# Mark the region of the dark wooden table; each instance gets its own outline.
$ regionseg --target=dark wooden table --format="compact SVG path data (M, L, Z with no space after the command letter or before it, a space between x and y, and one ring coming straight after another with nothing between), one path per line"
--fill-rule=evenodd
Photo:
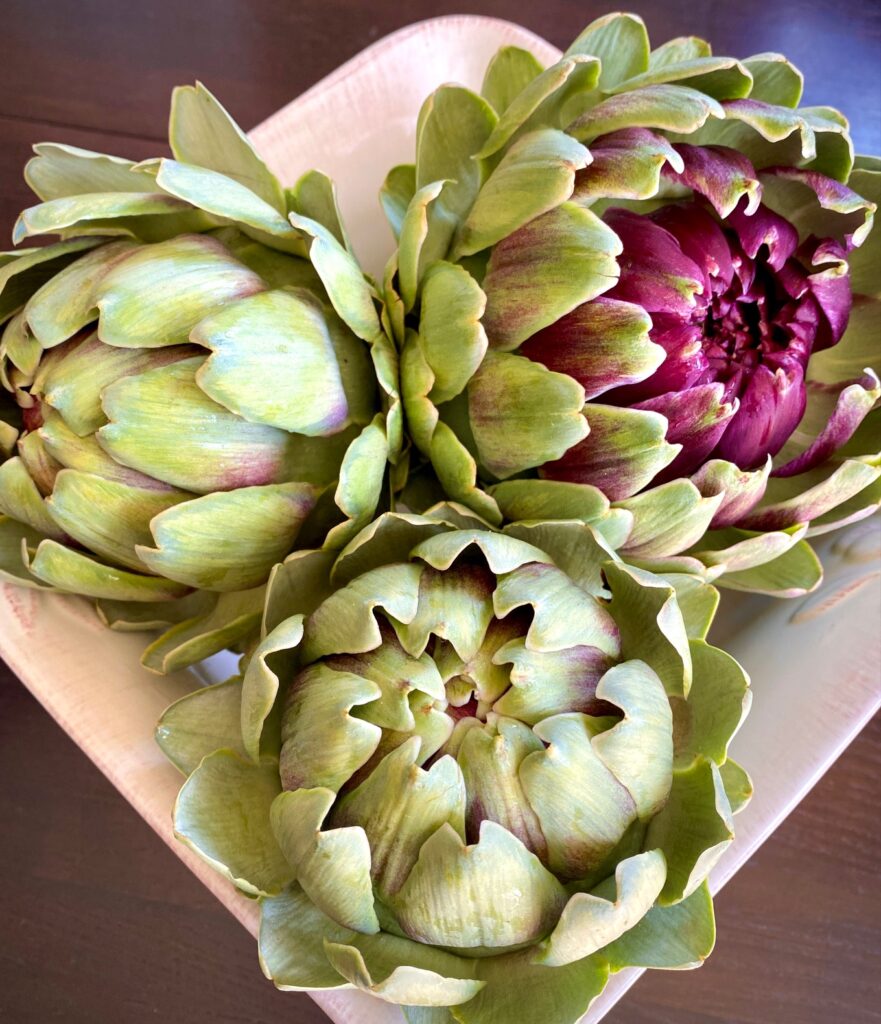
M305 995L279 994L259 974L253 941L163 845L4 667L0 668L0 1020L21 1024L51 1021L133 1024L150 1021L318 1024L327 1019ZM517 20L562 46L605 6L561 0L393 4L352 0L158 0L136 5L113 0L5 0L0 13L0 228L9 229L19 209L32 201L20 173L33 142L49 139L138 158L162 151L170 88L196 78L206 81L244 126L256 123L377 38L420 17L466 10ZM703 970L686 974L651 973L608 1018L610 1024L854 1024L881 1020L881 821L881 721L875 721L764 848L743 869L718 900L719 941L715 955ZM740 0L658 0L636 4L657 41L684 33L709 37L719 52L785 51L807 74L806 102L836 105L853 119L856 144L861 151L881 152L881 11L872 0Z

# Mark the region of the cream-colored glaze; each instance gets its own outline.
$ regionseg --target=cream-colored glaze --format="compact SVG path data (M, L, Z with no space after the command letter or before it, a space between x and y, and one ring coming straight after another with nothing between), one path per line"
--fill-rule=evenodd
M786 602L726 593L713 638L737 656L753 676L753 713L735 740L733 753L753 775L758 795L737 821L737 840L712 877L717 892L807 793L879 706L879 624L881 620L881 525L875 517L819 542L828 577L821 590L805 599ZM477 89L488 59L501 44L515 44L532 50L547 63L558 51L531 33L511 23L481 17L453 16L420 23L379 41L252 131L252 139L285 185L311 167L321 168L336 179L343 212L359 256L370 271L378 274L392 249L392 236L384 223L376 197L387 168L411 158L415 120L421 100L439 84L453 80ZM171 811L181 780L153 742L153 726L167 704L197 686L200 680L195 672L159 678L139 666L143 635L106 631L85 601L5 585L0 588L0 653L42 704L168 845L251 932L256 934L258 909L172 836ZM400 1010L353 989L312 995L336 1024L402 1024ZM629 970L615 977L581 1023L596 1024L640 974ZM224 674L213 658L206 675Z

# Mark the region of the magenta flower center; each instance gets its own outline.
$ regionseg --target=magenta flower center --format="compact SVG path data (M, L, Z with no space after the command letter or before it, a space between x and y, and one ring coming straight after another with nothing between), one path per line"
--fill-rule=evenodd
M620 282L607 296L640 304L652 317L651 338L667 352L663 365L645 381L610 390L601 401L662 412L671 422L668 440L681 442L684 449L658 480L693 472L708 458L725 458L745 469L755 469L780 450L801 420L806 404L805 370L812 352L835 343L844 331L850 306L850 289L846 273L833 277L822 273L839 255L832 245L811 240L801 246L794 226L762 205L748 217L741 206L722 224L698 200L667 206L646 215L610 208L604 218L623 241Z

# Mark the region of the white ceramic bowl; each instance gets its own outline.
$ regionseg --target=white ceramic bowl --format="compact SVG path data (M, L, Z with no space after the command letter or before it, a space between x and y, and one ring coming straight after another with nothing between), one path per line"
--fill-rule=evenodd
M737 839L711 878L717 891L800 801L881 704L878 675L881 610L881 526L878 517L822 539L819 547L828 574L821 590L802 600L783 602L726 593L713 638L744 663L753 678L754 708L732 747L734 756L750 770L757 790L753 802L737 820ZM499 46L512 43L529 49L547 63L559 52L532 33L511 23L482 17L451 16L420 23L377 42L257 127L250 136L283 184L292 184L303 171L317 166L337 181L343 214L359 256L370 273L379 273L394 244L375 197L388 168L411 158L416 115L423 99L442 82L455 81L478 89L487 61ZM167 704L200 684L199 672L157 678L138 664L145 637L104 630L86 601L2 585L0 589L0 653L51 714L155 830L253 934L256 930L258 909L173 838L170 812L181 780L153 742L153 726ZM336 1024L402 1024L401 1011L353 989L313 995ZM582 1021L597 1023L640 975L632 969L616 976ZM220 655L204 666L201 674L218 679L229 660Z

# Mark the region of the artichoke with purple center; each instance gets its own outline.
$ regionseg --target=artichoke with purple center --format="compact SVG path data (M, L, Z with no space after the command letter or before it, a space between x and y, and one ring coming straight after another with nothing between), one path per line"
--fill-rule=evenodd
M169 137L174 157L138 163L60 145L40 144L25 176L43 203L22 213L13 238L57 233L57 244L2 254L0 267L0 476L0 578L97 598L102 615L117 628L166 630L147 652L144 663L160 672L182 667L225 647L243 645L258 631L269 570L297 546L340 548L376 513L388 462L400 444L396 354L381 326L378 298L349 251L329 178L312 171L284 190L213 95L200 86L175 90Z
M698 967L713 948L715 931L707 875L733 840L733 815L750 797L750 779L728 755L729 742L750 705L748 680L736 661L704 640L719 598L713 587L689 574L656 575L623 563L591 526L577 521L515 524L498 533L462 507L441 504L424 515L385 513L340 552L295 552L276 570L269 585L263 638L240 677L196 691L167 709L156 735L167 756L187 775L173 814L177 836L262 906L258 953L265 973L282 989L356 988L401 1006L409 1024L574 1024L614 973L629 965L670 969Z
M410 435L446 494L492 521L575 517L598 525L627 559L643 566L689 571L733 588L799 594L819 583L820 566L804 538L868 515L881 503L879 412L879 233L870 231L881 187L881 163L854 155L845 118L830 107L799 107L802 75L780 55L767 53L745 60L713 56L707 43L694 38L675 39L652 51L640 18L616 13L589 25L558 63L544 70L530 53L507 46L487 68L481 96L458 86L442 86L423 106L417 128L416 163L393 168L383 188L383 203L400 245L383 284L402 353L402 388ZM416 462L407 503L417 508L431 473Z

